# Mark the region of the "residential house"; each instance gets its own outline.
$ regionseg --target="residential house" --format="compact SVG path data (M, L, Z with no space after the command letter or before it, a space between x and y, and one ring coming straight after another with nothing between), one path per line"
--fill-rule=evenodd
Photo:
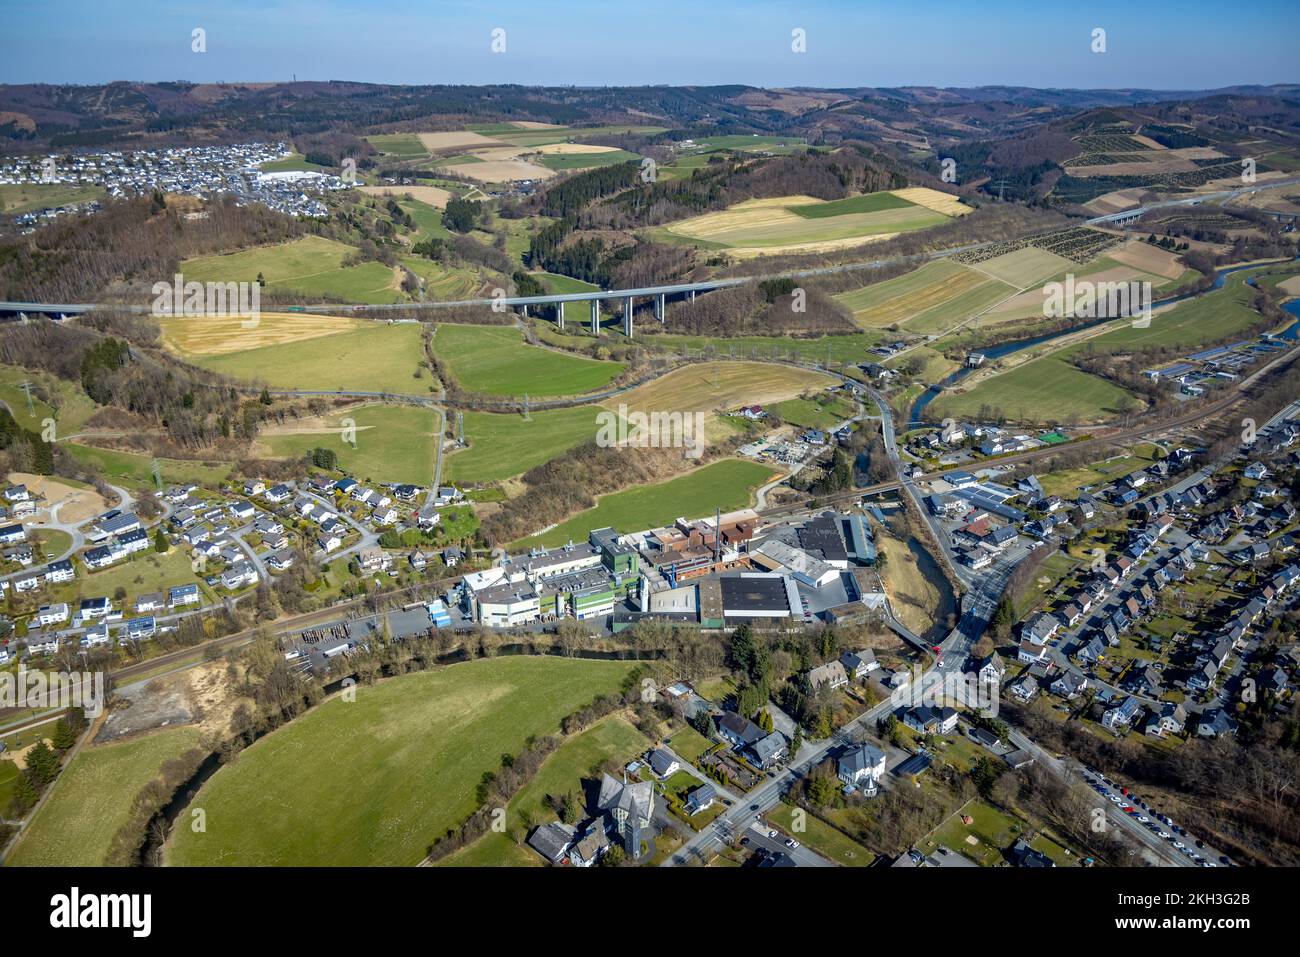
M756 743L766 736L763 730L743 716L733 712L725 712L717 717L716 722L718 734L735 749L741 749Z
M849 679L845 667L840 661L836 660L812 669L808 673L808 681L810 689L815 692L825 685L833 689L839 688L848 684Z
M840 661L846 672L852 679L857 680L865 677L871 672L880 668L872 649L864 649L856 652L845 651L841 654Z
M654 773L661 778L667 778L680 769L681 765L677 758L668 750L661 748L656 748L649 753L647 761Z
M1223 708L1213 708L1202 712L1198 719L1196 728L1198 736L1207 737L1217 737L1230 733L1235 729L1231 719Z
M859 790L870 797L877 792L879 781L883 778L886 768L886 755L884 751L870 744L864 743L841 756L837 762L837 774L849 790Z
M995 651L983 660L978 670L978 679L981 685L988 684L999 684L1007 672L1006 666L1000 655Z
M1065 669L1049 686L1052 693L1067 699L1073 699L1087 689L1090 680L1084 675L1073 669Z
M1104 711L1101 722L1102 726L1114 733L1118 734L1128 729L1141 710L1141 706L1138 699L1128 695L1121 703Z
M951 707L936 708L928 706L921 706L904 710L901 721L908 727L922 734L937 734L941 735L951 733L956 727L958 720L958 713Z
M1170 702L1162 705L1159 710L1149 719L1145 729L1147 735L1159 737L1165 737L1170 734L1180 734L1184 729L1186 722L1186 712L1181 703L1174 703Z
M690 817L711 807L716 801L718 796L716 788L711 784L701 784L688 793L684 802L684 808Z
M200 603L200 596L197 584L191 583L170 588L168 594L169 605L172 609Z
M789 741L784 734L778 731L774 731L753 744L746 751L752 763L762 769L766 770L779 764L788 754Z

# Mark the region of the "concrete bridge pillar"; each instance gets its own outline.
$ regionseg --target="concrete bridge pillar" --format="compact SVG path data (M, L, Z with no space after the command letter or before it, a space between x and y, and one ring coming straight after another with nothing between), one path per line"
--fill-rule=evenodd
M657 294L654 300L655 317L662 325L665 321L665 294Z
M687 293L689 298L688 301L692 303L695 301L696 294L696 290L691 290Z
M522 307L522 315L524 318L528 318L528 305L523 303Z
M593 335L598 336L600 332L599 315L599 300L595 299L590 299L590 309L591 313L590 317L591 327L591 331Z
M624 333L630 339L633 335L633 322L632 318L633 312L633 298L629 296L625 298L623 315Z
M556 303L556 313L559 331L564 332L564 309L565 303L562 301Z

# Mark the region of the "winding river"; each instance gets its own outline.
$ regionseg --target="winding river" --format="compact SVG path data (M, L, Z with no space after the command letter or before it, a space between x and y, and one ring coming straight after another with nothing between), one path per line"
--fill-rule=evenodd
M1044 335L1004 343L981 350L989 362L1017 352L1112 321L1107 318L1095 320ZM909 413L907 427L914 427L923 421L923 413L927 406L946 389L954 385L975 370L963 366L927 389L914 403ZM1228 275L1241 270L1262 268L1287 262L1280 260L1272 263L1258 263L1235 266L1218 270L1213 283L1204 289L1156 301L1154 307L1162 307L1209 293L1222 288ZM1282 309L1299 318L1280 337L1287 340L1295 340L1300 329L1300 299L1292 299L1283 305Z

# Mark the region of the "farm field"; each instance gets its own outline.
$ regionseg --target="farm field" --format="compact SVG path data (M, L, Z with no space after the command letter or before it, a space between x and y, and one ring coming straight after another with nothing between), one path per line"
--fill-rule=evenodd
M947 259L936 260L900 277L837 295L836 299L854 312L854 321L865 328L879 328L899 324L918 332L940 331L1015 293L1015 287L983 275L971 268Z
M391 678L360 690L354 703L335 697L255 743L211 778L195 800L207 810L208 832L200 835L182 827L172 833L166 853L168 863L178 865L330 865L345 861L354 866L410 866L418 863L430 842L475 809L475 790L483 774L498 767L502 753L518 753L529 736L558 733L560 719L600 695L616 692L631 670L627 663L532 657L508 657L473 661L434 671Z
M484 183L494 183L549 179L561 171L592 168L639 160L639 155L613 147L582 143L582 138L623 133L649 133L662 131L661 127L561 127L535 124L517 125L498 124L478 124L465 131L418 134L423 150L434 157L429 165L454 167L459 175Z
M1079 370L1055 354L1029 361L1011 370L983 379L967 391L943 393L932 401L928 409L938 416L969 417L978 415L983 407L999 410L1011 420L1021 422L1042 422L1096 421L1113 416L1125 401L1134 401L1132 394L1111 382Z
M1149 328L1136 328L1129 323L1117 323L1113 329L1063 350L1061 355L1070 355L1089 347L1098 351L1116 351L1147 346L1177 347L1194 350L1235 335L1259 321L1260 317L1250 306L1252 291L1245 281L1256 270L1247 270L1230 275L1222 288L1180 303L1153 316Z
M228 254L192 258L181 262L180 270L186 281L255 282L262 276L267 288L277 291L336 298L346 301L372 303L392 303L404 300L393 270L375 261L352 266L343 266L344 259L355 251L350 245L317 236L308 236L288 243L257 247Z
M782 422L803 428L818 429L828 429L853 416L855 411L854 403L846 397L829 393L823 393L808 399L798 398L787 400L770 405L768 411L777 415Z
M515 796L506 807L507 832L503 833L489 831L476 841L439 861L439 866L543 866L543 858L524 843L532 827L557 818L547 802L548 795L558 796L580 791L583 779L593 777L593 770L609 759L624 763L646 749L651 742L621 716L611 715L567 741L548 757L534 777Z
M612 125L577 127L547 126L540 127L530 126L514 129L504 129L498 126L487 129L495 140L520 147L540 147L552 144L568 143L592 137L625 134L651 134L664 132L666 127L638 125ZM475 127L481 131L485 128Z
M1045 299L1044 285L1049 282L1065 282L1068 275L1073 275L1076 282L1109 283L1150 282L1154 298L1165 289L1176 287L1196 275L1195 271L1186 269L1175 255L1141 241L1135 241L1126 246L1099 257L1082 266L1072 264L1061 272L1046 278L1039 284L994 306L988 313L989 321L999 323L1022 319L1042 318Z
M360 191L368 195L383 197L404 197L409 195L412 199L430 207L440 210L445 208L451 194L449 190L436 186L418 185L392 186L361 186Z
M91 185L47 183L0 184L0 211L6 215L16 215L40 209L90 201L102 198L104 194L103 188Z
M1023 290L1052 276L1079 268L1068 259L1051 252L1032 246L1028 246L978 263L973 267L991 277L1019 289Z
M461 387L469 391L496 395L529 396L577 395L601 388L621 374L625 368L622 363L581 358L526 344L519 329L512 326L483 326L443 323L438 326L433 339L433 349L438 358L447 364Z
M610 526L622 532L634 531L669 523L678 517L692 518L710 514L717 508L727 511L747 507L752 501L753 491L775 474L769 466L736 459L724 459L674 479L659 484L638 486L601 496L596 506L580 513L547 532L515 542L514 547L559 546L570 540L584 541L589 529Z
M853 241L930 227L946 221L949 217L885 192L828 203L804 196L745 201L720 211L711 212L650 230L651 237L668 242L701 242L708 248L778 251L790 247ZM819 213L819 207L833 207L834 213ZM854 204L865 207L865 211L854 211Z
M436 432L440 416L434 410L409 406L387 406L375 404L345 409L311 420L290 421L269 427L258 435L257 450L275 458L299 458L319 446L337 453L339 468L363 481L404 482L425 486L432 484L437 448ZM355 425L356 448L344 442L341 432L347 419Z
M960 216L969 214L974 209L960 202L958 197L948 193L926 187L910 187L892 191L895 196L925 207L948 216Z
M628 392L605 400L602 404L615 411L625 406L629 411L709 414L730 411L742 405L771 403L793 398L806 391L820 389L833 384L835 380L825 374L790 366L740 361L715 361L684 366ZM706 423L706 432L711 435L718 433L717 423Z
M358 321L347 330L298 340L294 327L283 326L277 342L224 354L182 354L186 360L237 379L265 383L273 388L295 390L334 390L426 394L434 382L428 370L415 377L424 356L421 326L414 324L391 324ZM165 338L175 335L176 324L195 321L170 319L163 321ZM225 321L236 325L239 320L206 320L216 330ZM194 344L194 340L181 337L178 342ZM240 339L232 332L232 340L237 343Z
M148 782L157 776L164 762L199 744L198 728L177 726L120 742L85 746L56 780L54 791L27 828L5 863L10 866L101 867L115 834L127 820L133 800Z
M264 312L246 329L242 319L235 317L165 317L160 320L164 343L182 357L236 354L255 349L289 343L299 343L316 338L354 331L365 326L364 322L352 318L304 313Z
M374 147L382 152L404 158L409 158L427 155L427 150L417 134L388 134L372 135L365 137Z
M623 150L594 147L585 147L576 150L559 152L550 152L546 146L540 148L542 165L551 170L585 169L641 161L638 154Z
M299 153L293 153L281 159L269 161L258 166L259 170L263 172L309 171L325 171L329 167L307 161L304 155Z
M549 460L593 437L597 428L595 407L581 407L532 412L527 422L520 415L477 412L464 412L464 430L470 447L444 456L443 464L444 481L460 484L489 483L513 477Z
M138 488L146 486L153 487L152 457L142 454L106 449L68 442L60 443L62 447L80 461L91 466L111 482ZM230 474L233 463L214 464L196 461L165 459L158 460L164 485L183 482L205 483L218 483Z

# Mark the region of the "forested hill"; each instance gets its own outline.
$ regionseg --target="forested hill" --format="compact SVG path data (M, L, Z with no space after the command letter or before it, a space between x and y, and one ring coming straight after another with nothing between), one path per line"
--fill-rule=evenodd
M768 90L745 86L599 88L441 85L411 86L334 81L324 82L207 84L117 82L95 86L29 84L0 86L0 142L14 149L120 146L277 137L287 139L330 130L457 129L468 123L525 120L571 125L616 122L652 123L681 131L795 133L827 140L923 137L938 145L952 139L954 130L967 126L993 138L1008 135L1093 107L1194 100L1216 95L1234 97L1296 97L1300 86L1236 87L1218 91L1090 90L1040 90L1018 87L943 89L930 87Z

